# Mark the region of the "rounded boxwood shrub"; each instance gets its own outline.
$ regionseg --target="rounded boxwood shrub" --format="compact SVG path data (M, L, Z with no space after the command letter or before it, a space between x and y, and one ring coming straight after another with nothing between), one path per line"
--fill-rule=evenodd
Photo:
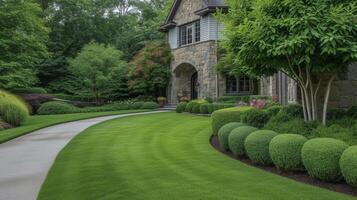
M228 143L228 139L229 135L233 129L238 128L236 127L244 126L244 124L239 122L233 122L229 123L220 128L219 132L218 133L219 142L222 149L227 150L229 149Z
M246 154L245 148L244 145L246 138L248 135L258 130L257 128L249 126L243 126L233 129L229 135L228 140L228 144L229 148L234 155L238 156L242 156Z
M176 112L179 113L185 112L187 104L187 102L179 102L181 103L177 104L176 108Z
M241 120L242 122L247 124L247 125L259 128L262 128L267 123L270 118L269 114L266 111L257 109L251 109L242 113Z
M357 187L357 146L352 146L344 151L341 157L340 161L340 165L341 171L347 183L353 186Z
M241 120L241 114L245 111L246 111L253 108L252 107L244 106L240 107L236 107L224 109L213 112L212 117L212 126L213 134L217 134L220 128L226 124L232 122L240 122Z
M317 138L309 140L305 143L302 149L302 158L303 164L311 177L326 181L337 182L341 180L342 176L340 168L339 161L343 152L348 148L348 145L342 141L330 138Z
M210 103L205 103L207 104L202 104L200 107L200 113L203 114L209 114L209 107Z
M47 102L41 105L39 109L37 111L38 114L41 115L60 114L65 114L78 112L78 109L74 106L64 102L54 101L50 102Z
M274 164L278 169L286 171L299 171L304 169L302 162L301 154L301 150L303 146L307 140L304 136L295 134L282 134L273 138L270 143L269 148L270 156Z
M200 110L201 104L197 103L195 104L194 104L192 109L191 112L194 113L200 113Z
M130 105L130 109L138 109L142 108L142 107L144 104L144 102L135 102L131 104Z
M254 162L258 164L265 165L273 164L269 153L269 146L270 142L274 137L278 135L276 132L269 130L260 130L254 132L247 136L246 140L245 141L245 148L247 156Z
M20 99L16 96L1 90L0 91L0 118L5 122L14 126L18 126L19 125L27 118L29 114L29 110L26 104Z
M159 108L159 104L155 102L147 102L143 103L143 104L141 108L144 109L155 109Z

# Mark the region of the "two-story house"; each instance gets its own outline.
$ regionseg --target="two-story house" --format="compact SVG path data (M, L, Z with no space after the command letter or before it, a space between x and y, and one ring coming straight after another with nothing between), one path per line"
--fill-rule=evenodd
M281 72L271 77L264 77L257 81L251 79L245 76L236 77L219 74L214 70L219 58L218 51L218 41L222 38L224 31L224 26L214 18L214 14L217 8L227 12L228 8L223 0L175 0L165 21L160 28L160 31L166 32L168 41L172 50L173 60L170 67L172 75L167 94L169 103L176 104L182 96L191 99L211 97L215 99L224 95L241 95L258 94L263 95L276 96L280 102L284 104L298 101L299 91L295 82ZM333 89L344 97L349 96L349 101L332 96L331 100L337 107L345 107L357 103L357 67L351 67L351 71L346 75L347 79L340 79L335 81ZM345 85L350 84L347 88L341 89L341 85Z

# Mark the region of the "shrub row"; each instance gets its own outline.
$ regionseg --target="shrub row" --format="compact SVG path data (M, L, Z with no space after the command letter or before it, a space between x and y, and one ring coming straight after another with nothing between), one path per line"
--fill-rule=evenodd
M180 102L176 107L176 112L178 113L187 112L194 113L207 114L211 114L215 111L227 108L235 107L235 104L221 103L210 103L206 100L193 100L193 101L186 103L188 102Z
M218 136L221 148L225 150L230 150L234 155L239 156L247 155L254 163L262 165L268 165L273 164L279 169L285 171L301 171L306 170L311 177L325 181L334 182L338 182L345 179L347 183L353 186L357 186L357 146L350 147L342 141L330 138L317 138L309 140L302 135L290 134L279 134L273 131L267 130L259 130L250 126L246 126L242 123L236 122L230 122L221 127L218 132Z
M14 126L18 126L19 125L28 117L29 113L29 109L27 105L21 99L16 96L4 91L0 90L0 116L1 120L5 122Z
M93 112L98 112L115 111L133 109L155 109L160 108L158 104L154 102L144 102L124 103L116 103L100 106L95 107L91 107L79 108L70 104L64 102L56 101L53 101L49 102L43 103L37 111L37 113L41 115L58 114L80 113Z
M267 100L271 100L271 98L270 96L256 95L248 95L246 96L222 96L218 98L218 102L229 103L236 103L241 101L244 102L248 103L253 100L260 100L258 99Z

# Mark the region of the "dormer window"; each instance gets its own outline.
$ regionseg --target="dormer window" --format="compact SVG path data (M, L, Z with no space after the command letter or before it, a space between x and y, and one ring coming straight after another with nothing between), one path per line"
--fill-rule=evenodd
M200 21L197 21L195 22L183 25L179 27L179 38L180 46L182 46L198 42L201 40L201 35L200 37L201 32L200 27Z

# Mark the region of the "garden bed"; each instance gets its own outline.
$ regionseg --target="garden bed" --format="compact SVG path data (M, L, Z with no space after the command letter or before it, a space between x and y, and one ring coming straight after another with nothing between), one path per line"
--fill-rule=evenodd
M322 181L315 179L311 177L305 172L284 172L279 170L275 167L273 165L269 166L264 166L255 164L255 163L246 157L238 157L234 156L232 152L223 150L220 146L218 137L217 135L213 135L210 140L211 145L218 151L232 158L240 161L251 166L267 171L271 173L275 174L307 184L313 185L316 186L337 192L338 192L350 195L355 196L357 197L357 189L351 186L346 183L340 182L342 183L334 183Z

